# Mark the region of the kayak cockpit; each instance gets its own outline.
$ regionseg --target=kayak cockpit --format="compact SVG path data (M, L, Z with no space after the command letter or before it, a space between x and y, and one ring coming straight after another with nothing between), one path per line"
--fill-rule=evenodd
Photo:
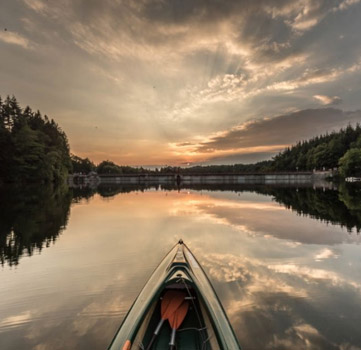
M175 340L176 350L216 350L220 349L209 317L206 311L205 306L194 287L183 279L179 278L177 283L173 283L164 288L159 298L152 303L141 324L130 349L132 350L147 349L152 339L154 332L159 324L162 315L161 306L164 296L171 291L176 291L184 294L184 301L190 304L184 318L176 332ZM163 324L150 349L155 350L169 350L169 345L171 340L172 332L170 323L167 319Z

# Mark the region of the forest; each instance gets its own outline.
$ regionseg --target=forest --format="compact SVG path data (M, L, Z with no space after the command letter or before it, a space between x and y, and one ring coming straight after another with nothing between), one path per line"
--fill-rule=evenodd
M49 119L45 114L43 117L39 111L33 112L29 106L24 109L21 109L15 97L8 97L4 101L0 98L0 182L35 183L62 183L67 178L68 174L72 169L69 146L67 138L65 134L53 119Z
M306 171L328 169L339 169L341 176L361 175L361 127L358 123L354 128L350 125L340 131L316 137L306 141L302 141L291 147L286 149L275 157L272 162L270 169L274 171L282 170L297 171Z

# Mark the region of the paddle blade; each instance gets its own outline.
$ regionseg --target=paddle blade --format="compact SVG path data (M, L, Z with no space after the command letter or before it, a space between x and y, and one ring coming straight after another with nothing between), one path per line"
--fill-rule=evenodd
M186 294L180 291L179 291L170 290L165 293L161 302L161 319L156 328L154 332L150 342L147 347L146 350L150 350L152 345L160 331L161 328L164 321L170 317L178 308L181 305L185 298Z
M189 305L188 301L184 301L179 307L168 319L169 322L172 329L178 329L183 321L187 313Z
M186 296L185 292L170 290L165 293L161 303L161 318L165 320L166 319L168 319L171 315L175 313L176 311L180 306L184 300Z

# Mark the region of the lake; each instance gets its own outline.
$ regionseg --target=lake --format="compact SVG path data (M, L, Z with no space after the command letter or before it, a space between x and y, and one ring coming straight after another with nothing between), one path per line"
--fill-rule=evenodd
M154 269L163 257L181 237L188 245L207 272L225 309L243 349L327 349L354 350L361 349L361 236L361 186L343 184L338 186L319 187L295 186L198 186L191 188L131 187L107 185L96 189L88 188L1 188L0 196L0 349L9 350L106 349L132 303Z

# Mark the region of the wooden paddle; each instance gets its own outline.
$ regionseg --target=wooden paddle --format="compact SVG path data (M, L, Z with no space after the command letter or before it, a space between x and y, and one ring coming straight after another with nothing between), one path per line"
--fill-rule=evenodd
M176 331L180 326L184 319L187 313L189 305L189 302L185 300L181 305L168 319L170 325L172 329L171 339L169 344L170 346L170 350L174 350L175 348L175 339Z
M161 319L156 328L153 335L151 340L146 349L146 350L150 350L153 343L155 339L159 333L162 326L165 320L169 319L170 316L173 315L183 302L185 298L186 294L183 292L174 290L170 290L165 293L161 302Z

